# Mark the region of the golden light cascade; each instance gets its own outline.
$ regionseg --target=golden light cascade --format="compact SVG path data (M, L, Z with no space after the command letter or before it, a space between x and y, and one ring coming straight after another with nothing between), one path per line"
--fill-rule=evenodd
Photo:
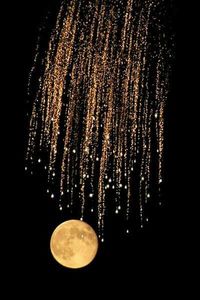
M56 196L59 200L59 208L73 208L75 198L74 193L79 195L80 211L80 218L84 219L86 208L97 212L97 220L99 232L103 242L104 223L108 200L107 193L112 190L114 196L115 214L123 212L128 223L133 208L134 196L134 190L138 190L139 213L142 227L144 222L144 206L151 198L151 188L152 158L158 171L156 178L158 189L163 180L164 120L165 105L167 97L170 68L170 52L167 39L162 21L158 13L163 1L135 0L107 1L109 0L93 1L88 0L78 1L63 1L57 19L56 26L51 35L42 69L42 74L39 79L39 87L34 102L31 116L27 156L27 160L33 160L38 150L49 152L49 157L47 169L49 182L57 178L59 182L59 190ZM137 172L139 180L135 180Z

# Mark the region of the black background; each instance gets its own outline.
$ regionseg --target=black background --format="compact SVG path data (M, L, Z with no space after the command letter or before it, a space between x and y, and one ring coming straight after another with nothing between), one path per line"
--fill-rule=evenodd
M187 59L189 49L193 39L188 28L189 12L186 6L175 1L174 14L174 30L176 34L176 57L173 70L173 75L168 105L167 124L167 155L166 159L167 179L164 196L164 205L160 208L156 208L149 226L141 232L134 234L130 240L114 237L101 248L95 261L86 268L79 270L70 270L60 267L52 258L49 251L50 224L52 216L47 204L41 178L36 176L31 177L24 175L24 161L25 139L26 91L27 79L32 63L33 52L38 34L38 29L47 13L55 9L58 4L57 1L40 0L31 0L26 3L17 7L12 30L13 45L16 49L14 59L17 64L13 71L14 83L13 88L9 92L14 115L14 133L8 134L11 145L12 158L14 152L14 162L11 166L13 172L8 175L14 185L8 186L9 200L9 206L14 217L14 228L15 250L12 254L13 259L17 264L16 270L10 269L10 274L23 274L23 285L25 281L32 287L29 291L36 291L40 285L47 294L53 287L66 294L72 289L74 294L78 292L93 298L91 290L96 286L96 293L104 291L107 286L112 292L120 290L129 293L134 296L136 292L151 294L150 292L160 295L161 300L166 293L171 293L175 288L178 293L185 288L184 283L189 274L187 270L191 263L191 254L189 250L192 246L189 224L192 211L192 192L189 188L189 184L192 179L193 173L189 172L190 158L189 152L193 137L189 135L187 125L190 118L191 106L188 106L188 101L192 96L189 92L188 86L190 78L189 68L190 63Z

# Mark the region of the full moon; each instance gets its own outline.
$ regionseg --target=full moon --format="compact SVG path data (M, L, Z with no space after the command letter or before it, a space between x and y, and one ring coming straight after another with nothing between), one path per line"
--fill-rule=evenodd
M96 255L98 248L98 239L96 234L92 227L86 223L82 221L78 220L69 220L62 223L53 231L50 242L50 246L51 252L55 260L63 266L69 268L75 269L84 267L93 261Z

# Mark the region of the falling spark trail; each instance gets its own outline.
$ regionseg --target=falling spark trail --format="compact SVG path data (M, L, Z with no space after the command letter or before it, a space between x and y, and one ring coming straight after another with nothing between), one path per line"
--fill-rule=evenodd
M48 176L49 182L58 178L59 184L59 208L75 205L74 193L78 193L80 206L80 217L84 218L88 204L98 212L97 221L100 235L103 235L105 218L108 200L107 194L111 188L115 194L115 210L117 214L123 206L125 213L125 218L128 222L134 206L134 193L138 190L139 215L143 227L145 205L150 199L152 164L153 157L158 170L157 179L157 187L163 182L164 121L170 70L170 52L160 19L156 15L158 8L162 12L162 0L156 1L123 0L114 2L106 0L98 1L68 1L67 5L63 2L59 11L55 28L51 35L43 65L43 71L38 80L38 89L33 106L30 121L29 137L26 157L28 161L37 156L37 151L45 151L49 154L48 167ZM156 135L156 143L152 139L153 131Z

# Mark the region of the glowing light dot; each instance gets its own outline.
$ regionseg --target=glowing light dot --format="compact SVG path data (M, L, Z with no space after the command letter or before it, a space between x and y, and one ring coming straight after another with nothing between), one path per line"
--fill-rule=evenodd
M54 178L56 174L55 173L54 171L52 175Z
M47 170L47 166L44 166L44 169Z
M146 221L147 223L149 220L147 216Z
M155 119L159 118L158 117L158 114L156 112L154 115Z
M54 198L54 194L51 194L51 198L53 199Z
M75 188L77 188L77 184L75 184Z
M117 208L115 211L116 214L119 214L117 213L119 212Z
M124 187L123 186L120 182L119 187L120 188Z
M27 171L27 167L25 167L25 171Z
M95 209L91 208L91 212L94 212L94 210Z
M115 189L115 185L112 185L112 189Z
M92 198L93 196L92 192L91 194L90 192L89 197Z
M128 230L127 228L126 233L129 234L129 229Z
M101 242L104 242L104 238L101 238Z
M141 180L144 181L144 177L141 177Z
M119 204L118 209L119 210L121 210L121 206Z
M129 187L126 185L123 187L126 189Z
M162 179L159 179L159 183L162 183Z
M62 206L59 206L59 210L62 211L63 207L62 209Z
M96 161L99 161L99 157L96 157Z
M47 193L49 193L49 189L47 189Z
M41 159L39 157L38 162L39 163L41 163Z
M135 170L133 169L135 168L131 167L131 171Z
M85 148L85 153L89 153L89 148L87 148L89 147Z
M147 197L148 198L150 198L150 194L148 192Z
M83 221L83 217L81 217L80 220Z

